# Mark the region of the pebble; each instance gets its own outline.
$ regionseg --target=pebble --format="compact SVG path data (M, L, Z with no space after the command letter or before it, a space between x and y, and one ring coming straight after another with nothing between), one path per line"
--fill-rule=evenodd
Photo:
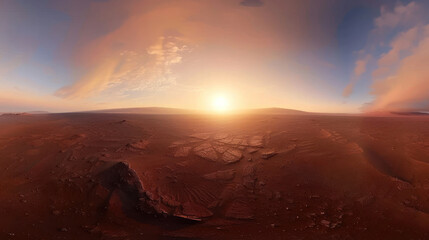
M52 214L57 216L61 214L62 213L58 210L54 210L53 212L52 210Z
M320 221L321 225L322 225L326 227L330 227L330 221L324 219Z

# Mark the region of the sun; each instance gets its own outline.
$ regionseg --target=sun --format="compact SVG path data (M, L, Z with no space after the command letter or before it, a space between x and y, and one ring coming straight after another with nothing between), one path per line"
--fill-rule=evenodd
M230 104L229 99L222 95L218 95L220 96L215 96L212 101L212 106L214 111L219 112L225 112L229 110L230 106Z

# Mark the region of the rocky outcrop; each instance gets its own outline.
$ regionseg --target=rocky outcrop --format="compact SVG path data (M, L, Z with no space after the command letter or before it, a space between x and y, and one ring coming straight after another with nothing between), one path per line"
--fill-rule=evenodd
M273 150L266 150L261 153L261 158L266 159L270 158L278 154L277 153L277 152Z
M122 200L127 201L127 206L134 205L134 209L138 209L149 214L155 213L170 216L199 221L203 218L214 215L209 208L216 205L218 196L221 190L220 185L214 181L210 180L211 177L217 178L217 174L205 178L190 175L190 173L182 171L182 169L172 169L168 167L164 167L150 171L144 172L139 175L125 162L118 162L103 172L99 176L101 181L104 186L112 192L118 190L124 193ZM220 178L227 176L223 173L218 173Z
M208 160L217 161L218 159L217 153L216 152L210 143L204 143L194 148L194 152L196 155Z
M233 169L230 169L222 171L218 171L208 174L204 175L203 177L210 180L224 180L224 181L228 180L232 180L235 176L236 171Z
M172 152L171 156L178 157L190 157L192 153L201 158L225 164L229 164L237 162L241 160L246 150L249 155L257 152L264 147L264 136L255 135L257 136L234 135L223 133L196 133L189 136L190 138L188 139L176 141L170 144L169 148Z

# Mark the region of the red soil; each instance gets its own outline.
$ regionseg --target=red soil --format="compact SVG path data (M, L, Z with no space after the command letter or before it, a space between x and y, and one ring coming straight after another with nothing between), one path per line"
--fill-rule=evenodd
M429 224L429 118L424 116L410 117L377 117L302 115L242 115L230 116L75 113L77 114L6 115L0 117L0 239L428 239Z

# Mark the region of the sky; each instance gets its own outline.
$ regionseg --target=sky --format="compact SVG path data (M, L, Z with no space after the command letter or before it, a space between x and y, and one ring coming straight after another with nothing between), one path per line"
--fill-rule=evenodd
M429 43L429 5L428 1L350 0L169 0L0 0L0 112L41 110L55 112L81 111L99 109L138 107L167 107L206 110L211 108L215 99L222 98L233 109L280 107L314 112L351 113L382 111L429 111Z

